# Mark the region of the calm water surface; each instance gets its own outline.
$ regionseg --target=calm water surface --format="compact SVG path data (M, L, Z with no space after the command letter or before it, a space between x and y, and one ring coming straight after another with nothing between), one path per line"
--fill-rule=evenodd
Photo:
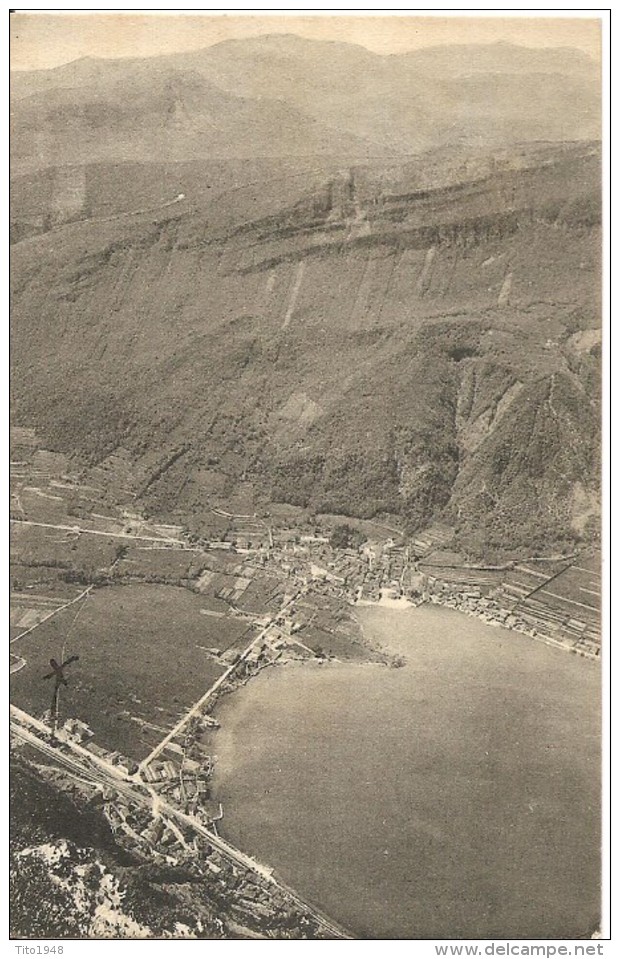
M443 608L427 606L404 611L364 607L357 611L368 637L408 659L402 670L377 666L295 665L267 670L222 702L218 713L216 794L224 804L223 835L265 863L306 898L364 938L467 937L569 937L587 934L597 926L599 892L599 674L597 665Z

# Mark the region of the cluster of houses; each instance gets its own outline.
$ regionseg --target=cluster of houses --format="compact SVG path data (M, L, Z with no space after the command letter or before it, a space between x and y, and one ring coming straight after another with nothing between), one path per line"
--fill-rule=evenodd
M95 743L89 744L89 750L113 765L125 776L134 776L138 771L138 764L133 760L123 755L117 751L110 752Z
M429 601L452 608L490 624L500 625L551 644L564 647L585 657L595 659L600 655L600 639L593 630L589 629L586 623L573 620L568 614L558 614L545 608L543 603L537 601L535 608L513 602L508 608L503 604L505 595L501 590L490 590L485 596L480 586L443 581L434 577L425 577L424 598Z
M229 687L245 681L250 676L261 669L271 665L281 658L288 644L288 637L284 629L274 625L265 635L261 644L254 647L245 658L243 662L231 677L229 681ZM238 651L228 651L233 653L233 662L240 657Z
M94 735L93 731L86 723L79 719L75 718L68 718L64 724L61 731L67 738L79 744L90 741Z
M179 773L179 768L177 764L170 760L159 761L154 760L143 769L142 774L144 781L150 784L159 783L178 779Z
M249 921L253 926L257 921L266 931L285 921L292 926L306 927L312 922L284 892L261 875L240 863L232 861L224 856L202 837L190 835L163 816L154 817L141 807L115 802L109 806L107 813L113 832L121 843L133 849L146 846L150 854L172 866L190 866L226 894L228 906L239 921Z
M89 752L113 766L122 774L126 776L133 776L138 770L138 765L135 761L118 751L111 751L92 741L94 736L92 729L84 722L77 718L68 718L61 729L57 731L57 737L67 739L80 744L88 743Z
M194 800L194 805L199 796L203 795L208 798L208 791L205 786L213 774L213 761L206 749L199 741L199 737L205 725L212 725L205 720L211 720L210 716L197 716L187 725L183 745L173 741L166 744L163 752L164 758L151 760L143 769L142 774L144 781L150 784L158 784L171 787L170 795L182 805L187 806L188 800ZM167 753L174 758L165 758Z
M126 805L117 801L108 805L106 814L112 830L118 841L132 849L147 844L150 852L162 858L172 865L178 865L186 858L189 848L185 837L178 828L162 817L154 817L142 808L131 803Z
M360 548L347 547L343 548L333 547L327 537L303 535L292 540L288 538L280 542L276 540L263 564L275 572L286 576L298 585L312 584L313 592L334 595L352 602L360 599L379 600L383 590L389 589L399 596L409 596L411 592L409 556L408 548L389 539L384 542L367 542Z

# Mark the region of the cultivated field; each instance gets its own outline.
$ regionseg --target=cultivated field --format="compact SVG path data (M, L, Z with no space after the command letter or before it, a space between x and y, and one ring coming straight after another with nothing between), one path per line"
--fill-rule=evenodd
M205 598L184 589L158 585L131 585L101 588L84 602L65 610L13 645L12 652L26 660L26 666L11 677L11 700L18 706L38 716L51 706L52 683L42 678L49 670L49 659L78 654L81 659L67 668L68 687L61 689L59 715L60 722L73 715L90 724L97 742L140 760L176 721L205 692L226 667L208 650L214 647L224 651L232 645L250 642L253 628L246 620L205 615ZM84 606L76 619L79 606Z
M26 566L46 566L84 571L85 575L108 569L114 561L120 540L115 538L89 534L79 534L66 530L49 527L14 524L11 530L11 557Z
M202 568L203 564L199 553L189 550L148 546L146 547L129 547L115 568L115 573L122 577L126 576L140 578L159 578L172 581L177 580L188 580L198 576Z

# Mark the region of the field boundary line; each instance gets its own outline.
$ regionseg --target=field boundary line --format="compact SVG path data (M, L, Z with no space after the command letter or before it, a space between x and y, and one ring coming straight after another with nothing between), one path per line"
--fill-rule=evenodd
M170 538L158 537L147 535L122 533L120 532L111 532L61 524L54 524L13 518L9 521L16 524L44 528L61 530L74 533L96 535L111 538L119 538L129 540L141 540L178 546L185 546L184 541Z
M10 640L10 645L23 638L61 611L71 606L90 593L94 588L94 584L90 584L85 590L72 600L55 609L38 622L17 636Z
M297 598L299 594L295 594L280 609L258 635L254 637L250 643L235 662L219 677L200 698L185 714L181 719L139 765L140 772L144 770L180 732L194 716L199 714L208 700L224 683L229 677L248 656L252 650L272 628L275 622L292 604Z

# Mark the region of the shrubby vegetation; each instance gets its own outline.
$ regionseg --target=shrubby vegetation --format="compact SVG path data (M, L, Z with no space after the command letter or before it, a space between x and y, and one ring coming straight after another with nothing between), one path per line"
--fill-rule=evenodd
M347 524L340 524L334 528L330 537L330 545L334 548L344 549L348 548L353 549L357 549L365 542L366 538L362 532Z
M326 176L324 186L310 188L302 203L246 216L240 207L235 230L213 233L201 212L177 224L139 225L82 243L63 233L63 246L52 254L40 243L36 271L28 257L16 265L13 399L20 421L37 427L51 448L72 452L82 465L97 463L122 446L136 462L138 504L204 535L224 528L209 512L212 503L232 498L241 482L252 486L248 514L272 502L366 519L396 513L411 532L441 517L460 525L463 542L492 550L531 536L558 544L572 535L571 498L575 482L594 493L598 487L600 360L596 347L585 353L570 337L592 326L600 311L596 281L599 203L594 150L546 147L524 167L476 161L470 182L457 178L438 188L423 160L396 172L387 194L379 174L366 174L364 200L371 214L366 235L333 244L334 211L349 211L354 179ZM283 330L286 301L300 263L306 264L298 312ZM166 284L155 294L130 278L165 271ZM509 274L513 291L498 301Z

